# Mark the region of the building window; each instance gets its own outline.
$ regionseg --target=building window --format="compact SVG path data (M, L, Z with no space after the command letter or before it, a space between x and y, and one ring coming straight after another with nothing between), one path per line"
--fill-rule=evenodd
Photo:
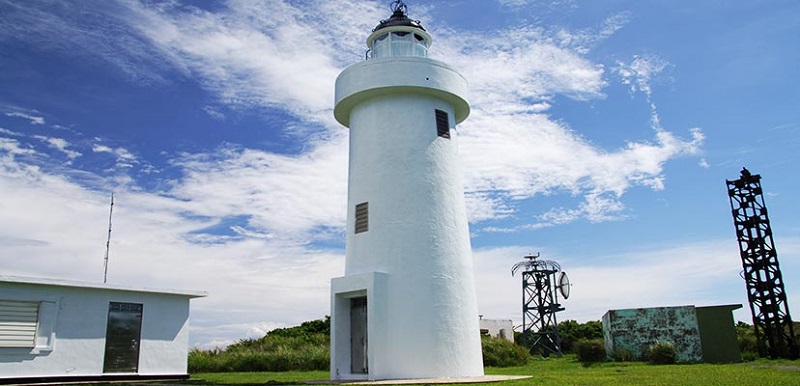
M0 300L0 348L32 348L36 346L36 337L39 315L39 302L8 301Z
M368 231L368 201L360 204L356 205L355 212L355 232L356 234Z
M448 113L439 109L435 110L436 119L437 135L443 138L450 139L450 133L449 120Z

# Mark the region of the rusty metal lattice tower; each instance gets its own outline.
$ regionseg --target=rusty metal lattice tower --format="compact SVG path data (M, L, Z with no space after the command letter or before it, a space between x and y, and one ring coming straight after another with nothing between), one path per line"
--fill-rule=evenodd
M749 301L760 355L775 358L788 358L793 359L798 357L798 350L782 277L773 240L770 224L760 182L761 176L757 174L753 175L744 167L740 179L732 181L726 180L743 266L742 276L746 282Z
M541 349L542 355L546 357L551 354L562 355L560 335L558 331L556 313L565 309L559 304L557 292L560 292L565 299L569 296L569 283L566 273L562 272L557 283L556 274L562 270L557 262L550 260L538 260L539 254L535 256L525 256L525 260L516 264L512 268L512 276L522 267L523 345L533 351L537 348Z

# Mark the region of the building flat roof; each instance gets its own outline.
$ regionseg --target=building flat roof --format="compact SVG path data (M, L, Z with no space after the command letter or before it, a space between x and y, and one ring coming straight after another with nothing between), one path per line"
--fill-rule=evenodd
M25 277L8 275L0 275L0 283L4 282L8 283L40 285L81 288L122 291L133 292L139 292L163 294L186 296L192 298L205 297L209 294L205 291L166 289L159 289L100 283L92 283L58 279Z
M606 313L610 312L625 311L645 310L658 309L679 308L683 308L692 307L696 309L721 308L727 308L732 311L737 309L742 308L742 304L725 304L721 305L701 306L690 305L670 306L641 307L640 308L616 309L607 311Z

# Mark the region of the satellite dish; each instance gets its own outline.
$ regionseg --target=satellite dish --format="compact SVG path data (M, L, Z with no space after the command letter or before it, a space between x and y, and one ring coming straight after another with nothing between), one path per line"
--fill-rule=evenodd
M561 272L561 274L558 281L558 287L559 291L563 297L565 299L569 299L568 298L570 294L570 283L567 275L566 272Z

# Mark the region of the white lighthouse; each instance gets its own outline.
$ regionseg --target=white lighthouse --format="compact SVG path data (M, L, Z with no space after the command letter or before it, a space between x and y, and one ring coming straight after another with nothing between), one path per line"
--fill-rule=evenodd
M340 74L336 82L334 115L337 121L350 128L350 144L345 276L332 279L332 332L331 379L398 379L473 377L484 376L470 241L456 138L452 129L469 115L465 79L450 65L427 58L432 36L417 22L408 18L403 1L394 1L391 17L380 22L367 38L368 60L350 66Z

